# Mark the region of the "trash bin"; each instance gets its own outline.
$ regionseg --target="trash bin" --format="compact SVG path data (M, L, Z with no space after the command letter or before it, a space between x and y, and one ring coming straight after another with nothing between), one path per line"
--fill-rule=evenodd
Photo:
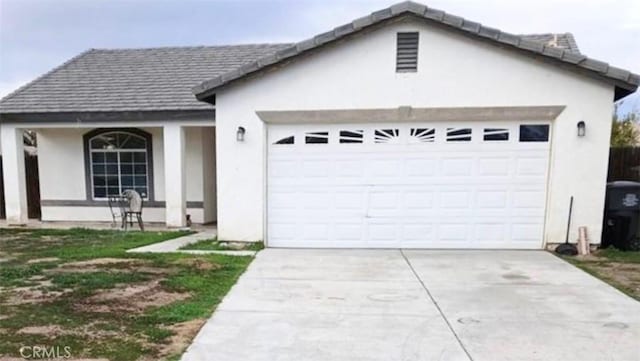
M621 250L625 250L640 251L640 183L628 181L615 181L607 184L602 242L602 247L612 246Z

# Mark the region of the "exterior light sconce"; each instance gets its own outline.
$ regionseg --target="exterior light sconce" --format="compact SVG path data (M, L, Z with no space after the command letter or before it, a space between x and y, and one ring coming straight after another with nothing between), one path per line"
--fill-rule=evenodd
M578 137L584 137L586 133L586 125L584 121L579 121L577 124L577 133Z
M236 136L236 140L239 142L243 142L245 138L245 135L246 131L244 127L241 126L237 128Z

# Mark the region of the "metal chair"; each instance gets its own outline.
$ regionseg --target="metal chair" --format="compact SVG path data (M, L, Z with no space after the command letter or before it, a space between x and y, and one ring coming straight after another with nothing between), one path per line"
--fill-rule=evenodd
M124 215L126 207L127 199L121 195L115 196L108 196L108 203L112 217L112 228L115 228L119 222L122 229L124 226L123 222L124 218Z
M120 228L127 230L128 226L133 226L134 218L135 218L141 231L144 231L144 227L142 217L143 199L137 191L133 190L126 190L121 195L108 197L108 202L112 216L112 227L116 227L119 219L120 223Z
M131 226L133 226L133 220L135 216L139 227L141 231L144 231L144 227L142 218L143 200L142 196L138 192L134 190L125 190L122 195L127 201L127 206L123 214L123 227L126 231L127 227L127 223Z

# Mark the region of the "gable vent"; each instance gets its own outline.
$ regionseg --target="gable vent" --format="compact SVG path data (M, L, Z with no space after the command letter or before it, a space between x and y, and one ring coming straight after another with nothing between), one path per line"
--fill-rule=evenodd
M396 72L416 72L417 70L418 47L419 39L419 32L401 32L397 34L397 43L396 66Z

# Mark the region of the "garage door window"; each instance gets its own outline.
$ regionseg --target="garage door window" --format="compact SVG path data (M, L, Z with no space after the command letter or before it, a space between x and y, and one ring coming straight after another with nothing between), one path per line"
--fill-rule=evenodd
M508 129L500 128L485 128L484 131L484 138L483 136L484 141L508 141L509 139L509 131Z
M410 135L409 142L413 144L420 143L431 143L435 141L435 128L410 128Z
M339 142L342 144L349 143L363 143L364 130L341 130L339 134L340 134Z
M544 125L537 124L529 125L520 125L520 134L519 138L520 142L547 142L549 134L549 125L544 124Z
M305 136L305 143L308 144L327 144L328 142L328 136L329 138L328 132L307 132Z
M449 142L462 142L471 141L472 137L471 136L472 132L471 128L447 128L447 135L446 140Z
M288 137L287 137L280 139L273 144L276 144L280 145L285 144L294 144L294 136L290 136Z
M376 129L374 135L375 143L397 143L399 139L399 129Z

